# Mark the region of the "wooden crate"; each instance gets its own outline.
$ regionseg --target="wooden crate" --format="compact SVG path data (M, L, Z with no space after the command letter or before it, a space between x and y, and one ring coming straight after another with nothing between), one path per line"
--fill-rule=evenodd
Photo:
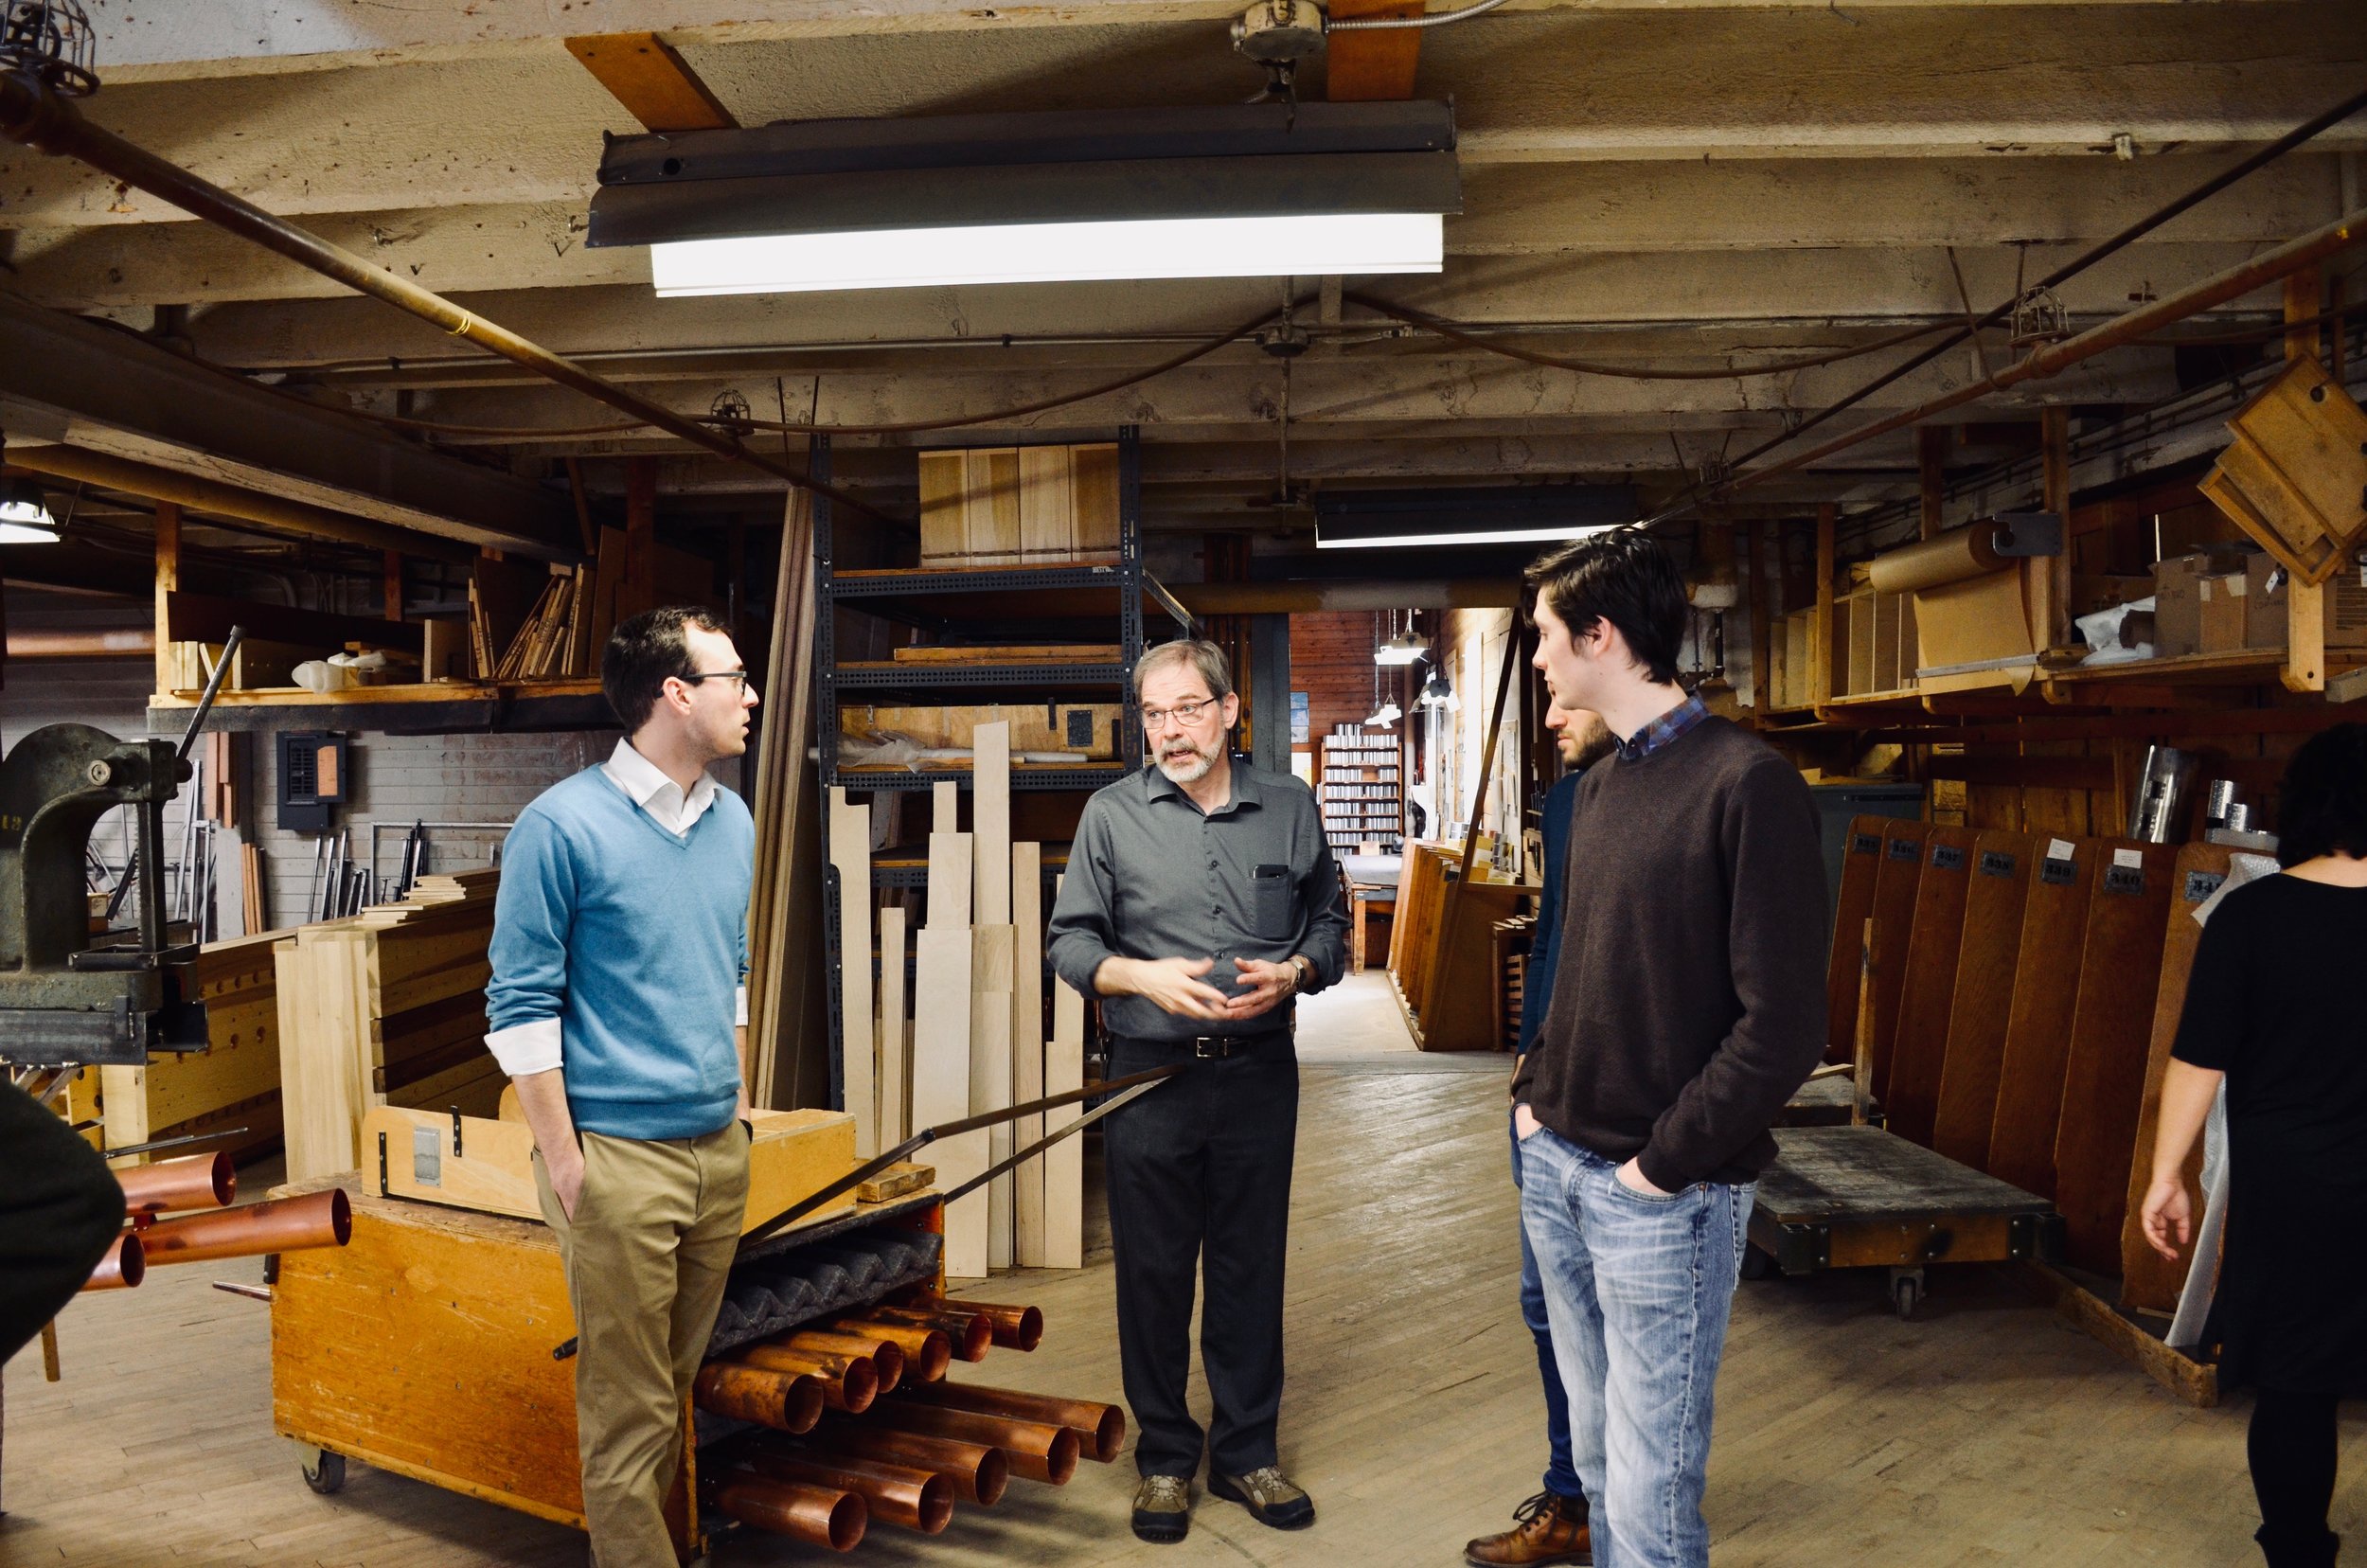
M1119 547L1120 474L1114 443L934 450L918 455L920 500L920 565L925 569L964 569L1115 561Z

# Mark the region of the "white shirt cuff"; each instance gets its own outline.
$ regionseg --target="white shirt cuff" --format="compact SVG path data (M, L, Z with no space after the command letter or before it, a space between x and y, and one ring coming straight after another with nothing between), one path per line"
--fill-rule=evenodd
M746 986L742 985L736 989L736 1007L735 1027L746 1027L749 1023L748 992Z
M556 1069L562 1065L561 1021L556 1017L521 1024L486 1035L486 1045L505 1073L513 1078Z

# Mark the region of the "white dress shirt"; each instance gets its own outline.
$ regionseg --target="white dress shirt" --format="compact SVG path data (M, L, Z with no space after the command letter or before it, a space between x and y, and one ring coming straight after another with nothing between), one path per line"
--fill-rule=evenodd
M712 805L718 787L712 775L703 772L686 795L679 784L621 738L600 771L663 829L683 838ZM561 1022L555 1018L519 1025L487 1035L486 1044L507 1075L513 1078L556 1068L563 1064ZM736 992L736 1027L748 1025L748 992L743 985Z

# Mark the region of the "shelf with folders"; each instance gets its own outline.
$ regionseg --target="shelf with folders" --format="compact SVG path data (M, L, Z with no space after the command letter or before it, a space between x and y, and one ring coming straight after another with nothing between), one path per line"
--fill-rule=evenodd
M1369 731L1361 724L1342 723L1323 739L1318 779L1320 808L1326 837L1335 851L1352 851L1361 844L1378 843L1394 850L1403 834L1402 761L1399 737L1386 731Z

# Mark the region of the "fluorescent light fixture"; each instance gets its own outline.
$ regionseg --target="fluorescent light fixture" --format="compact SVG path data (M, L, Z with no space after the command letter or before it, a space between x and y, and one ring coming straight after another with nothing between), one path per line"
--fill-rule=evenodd
M1417 662L1427 655L1431 643L1426 636L1409 630L1391 638L1377 647L1375 653L1375 664L1385 666L1408 666Z
M1363 721L1365 724L1385 729L1402 717L1402 709L1392 700L1382 703L1377 710Z
M0 487L0 543L53 543L59 541L59 532L41 488L27 481L15 481Z
M1632 525L1639 514L1635 493L1630 486L1581 484L1379 491L1327 490L1316 498L1316 543L1320 550L1521 544L1572 540Z
M996 283L1440 272L1444 214L1462 210L1451 109L1440 102L1256 104L1121 112L1093 111L777 123L758 128L611 138L601 162L586 244L650 247L653 284L661 296Z
M1091 222L883 230L675 241L651 246L651 273L658 296L1001 283L1440 272L1443 254L1442 218L1436 214L1379 213Z
M1420 706L1454 711L1459 708L1459 701L1453 693L1450 683L1443 670L1433 674L1426 684L1418 701Z

